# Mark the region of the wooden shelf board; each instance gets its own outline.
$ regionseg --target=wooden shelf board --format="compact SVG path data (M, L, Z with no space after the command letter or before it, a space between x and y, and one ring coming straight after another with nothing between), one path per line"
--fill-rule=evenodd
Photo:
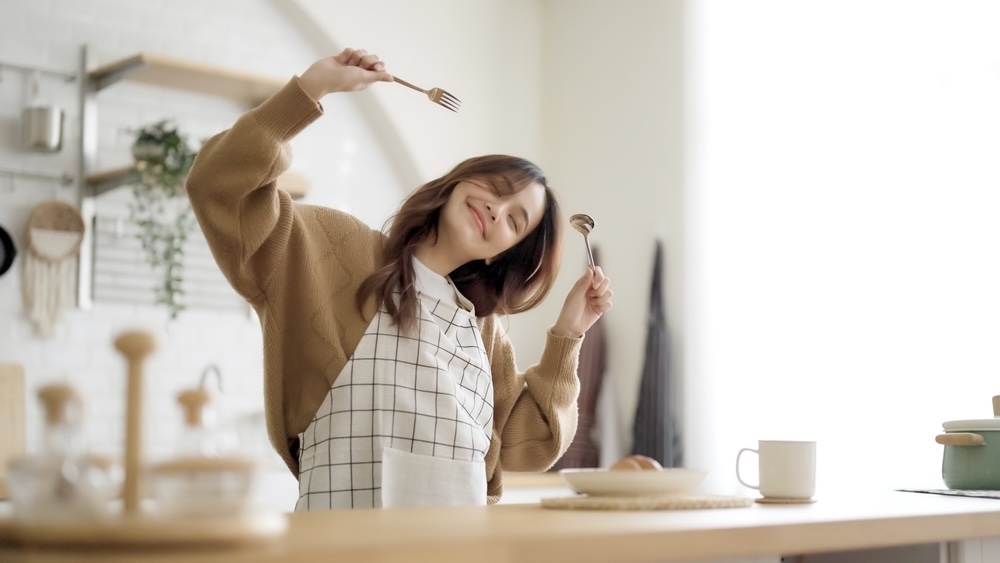
M134 168L131 165L95 173L87 176L87 183L91 188L93 195L97 196L120 187ZM278 177L276 181L278 188L288 192L294 199L299 199L305 196L310 188L310 183L302 174L292 171L288 171Z
M93 174L88 177L88 183L92 183L94 184L107 182L124 178L133 168L131 165L123 167L107 170Z
M120 80L124 80L191 91L233 99L253 104L259 103L281 88L288 81L285 80L187 61L165 56L146 53L140 53L97 68L90 72L90 77L100 89Z

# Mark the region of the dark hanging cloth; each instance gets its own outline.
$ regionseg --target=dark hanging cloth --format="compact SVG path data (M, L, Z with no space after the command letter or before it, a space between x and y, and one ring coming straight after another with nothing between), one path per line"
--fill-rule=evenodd
M566 453L552 467L553 471L566 468L598 467L600 462L600 450L594 438L598 398L606 368L606 346L603 319L599 319L587 332L580 349L578 372L581 388L578 401L579 417L576 434ZM592 247L595 263L600 264L598 248Z
M662 244L656 241L647 329L644 363L641 376L640 391L633 428L632 454L644 455L655 459L665 467L681 467L683 463L682 446L673 408L675 399L670 364L670 350L664 298L662 290L663 283Z

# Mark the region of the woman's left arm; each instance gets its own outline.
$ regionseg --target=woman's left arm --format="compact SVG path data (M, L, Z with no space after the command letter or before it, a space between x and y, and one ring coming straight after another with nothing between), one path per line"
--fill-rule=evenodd
M549 468L565 453L575 436L578 417L577 401L579 393L577 370L580 344L586 331L612 306L610 281L600 268L588 270L576 283L567 296L558 320L549 331L540 362L518 375L512 344L493 324L491 361L495 390L495 429L499 431L501 441L500 466L506 471L543 471Z
M577 402L580 390L577 369L581 337L562 337L549 332L544 350L539 362L522 373L518 372L512 345L496 323L491 323L491 338L484 334L491 361L494 385L494 440L499 439L499 469L506 471L543 471L552 466L567 449L575 436L578 415Z

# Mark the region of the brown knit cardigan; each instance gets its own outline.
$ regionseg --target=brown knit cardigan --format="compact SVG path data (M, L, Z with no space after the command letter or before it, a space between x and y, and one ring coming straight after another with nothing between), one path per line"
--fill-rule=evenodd
M232 128L213 137L201 148L187 181L187 193L218 265L233 287L255 308L262 326L264 353L264 400L268 438L294 475L298 476L298 434L305 430L375 314L378 306L372 299L360 311L354 299L359 285L381 262L385 237L356 218L333 209L293 202L288 194L276 188L275 180L292 162L288 141L323 114L323 107L302 90L296 77L264 103L240 117ZM579 384L576 372L581 338L560 337L549 332L540 362L522 373L517 370L514 351L496 315L478 319L494 380L494 415L492 439L486 458L489 502L494 503L502 496L502 471L544 471L566 451L576 431Z

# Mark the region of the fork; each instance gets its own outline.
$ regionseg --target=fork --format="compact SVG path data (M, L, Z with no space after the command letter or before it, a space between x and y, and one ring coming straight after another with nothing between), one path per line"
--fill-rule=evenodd
M457 112L461 104L460 100L448 92L440 88L433 88L429 90L425 90L414 85L406 81L394 76L394 81L412 89L425 94L429 100L442 106L454 112Z

